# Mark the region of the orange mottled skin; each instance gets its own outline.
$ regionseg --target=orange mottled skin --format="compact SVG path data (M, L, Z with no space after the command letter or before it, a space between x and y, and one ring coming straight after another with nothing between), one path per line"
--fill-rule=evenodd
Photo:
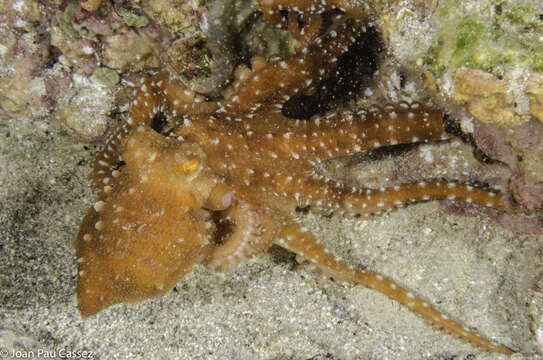
M310 31L300 31L295 21L289 21L289 26L302 45L294 57L267 61L259 57L252 59L251 69L242 66L235 72L235 80L221 102L207 102L164 72L142 80L134 100L130 118L116 129L103 151L97 154L93 174L94 184L99 190L97 202L88 211L81 225L76 244L79 267L77 290L79 308L83 316L91 315L115 303L141 300L167 291L198 262L218 271L223 271L241 261L264 251L274 242L313 262L329 276L370 287L405 305L437 327L490 351L512 353L508 348L495 344L447 317L407 290L379 274L358 269L342 262L323 248L309 231L295 221L295 211L297 206L310 206L312 211L349 216L374 213L413 202L448 198L495 207L502 207L502 197L498 194L471 185L431 181L374 190L349 188L314 173L313 166L320 161L384 146L440 140L448 137L443 128L441 111L416 104L399 104L374 111L332 113L306 121L287 118L281 114L281 106L287 99L322 79L363 29L362 22L341 16L335 16L332 25L323 31L316 14L310 14ZM163 113L169 124L168 136L151 129L152 120L157 113ZM262 5L273 22L274 1L269 0Z

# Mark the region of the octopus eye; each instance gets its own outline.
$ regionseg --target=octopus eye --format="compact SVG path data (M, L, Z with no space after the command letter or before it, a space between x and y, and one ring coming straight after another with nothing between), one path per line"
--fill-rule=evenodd
M200 164L200 161L197 159L190 159L192 160L188 160L183 163L183 171L186 173L184 174L189 174L196 170Z

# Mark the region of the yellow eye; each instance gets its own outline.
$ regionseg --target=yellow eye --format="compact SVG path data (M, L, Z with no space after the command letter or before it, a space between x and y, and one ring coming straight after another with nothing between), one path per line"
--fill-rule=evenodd
M191 159L193 160L189 160L183 163L183 170L186 174L190 174L192 172L197 169L200 163L198 159Z

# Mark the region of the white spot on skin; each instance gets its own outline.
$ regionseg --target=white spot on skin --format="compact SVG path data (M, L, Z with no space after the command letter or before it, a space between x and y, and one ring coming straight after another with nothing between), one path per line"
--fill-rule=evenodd
M99 212L103 210L105 205L105 202L103 201L98 201L94 204L94 208L96 212Z
M95 223L95 229L99 231L103 230L105 225L103 221L99 221Z

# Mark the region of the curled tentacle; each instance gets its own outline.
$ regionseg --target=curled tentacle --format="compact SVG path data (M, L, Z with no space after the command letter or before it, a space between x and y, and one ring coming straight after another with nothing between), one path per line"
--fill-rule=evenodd
M233 228L230 233L222 234L227 239L222 239L223 243L217 247L206 261L207 266L216 271L224 271L232 266L261 252L266 250L271 244L275 238L277 225L274 220L273 216L268 212L256 210L252 205L242 201L237 201L228 209L222 213L219 221L228 221ZM220 229L221 224L217 225Z
M229 187L223 184L219 184L213 188L208 198L203 205L204 208L218 211L220 210L224 210L228 208L232 205L234 195L234 191Z

